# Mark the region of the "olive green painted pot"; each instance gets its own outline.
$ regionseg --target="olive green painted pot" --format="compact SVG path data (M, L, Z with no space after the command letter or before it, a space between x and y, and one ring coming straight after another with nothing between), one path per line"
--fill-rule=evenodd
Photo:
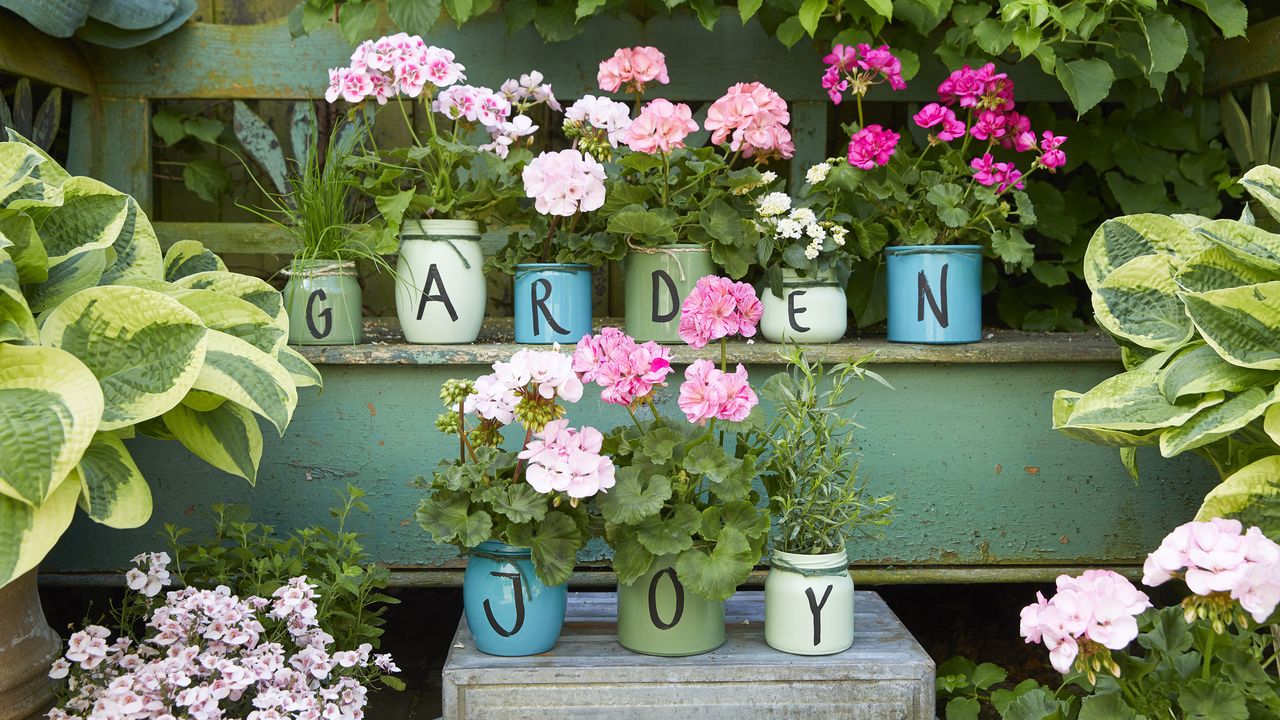
M701 277L715 274L715 266L711 258L710 251L699 245L681 244L657 248L633 249L624 259L625 317L625 332L640 341L655 341L663 343L680 343L678 332L681 305Z
M282 292L289 320L289 343L296 345L354 345L362 341L362 292L357 276L355 262L347 261L313 259L293 261L288 271L289 277Z
M771 556L771 567L765 582L765 638L768 645L784 652L800 655L828 655L842 652L851 647L854 637L854 583L848 571L848 557L845 551L819 555L792 554L775 550Z
M672 657L688 656L711 652L725 642L724 602L706 600L687 590L679 580L674 567L675 555L656 558L650 571L631 584L618 586L618 642L627 649L642 654Z

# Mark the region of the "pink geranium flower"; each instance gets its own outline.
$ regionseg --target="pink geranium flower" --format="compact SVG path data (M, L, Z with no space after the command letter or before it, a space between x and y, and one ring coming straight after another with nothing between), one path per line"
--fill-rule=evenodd
M749 157L759 153L765 154L776 153L787 159L795 153L790 133L785 126L790 120L787 104L777 93L758 82L735 84L709 107L704 127L712 132L711 141L716 144L723 144L728 141L731 149Z
M1092 652L1101 647L1117 651L1126 647L1138 636L1137 616L1151 606L1150 599L1125 578L1111 571L1091 570L1076 578L1061 574L1057 580L1057 593L1049 600L1037 592L1037 601L1021 611L1020 632L1028 643L1043 643L1050 651L1050 660L1054 668L1064 674L1070 671L1081 651Z
M699 128L692 118L692 112L689 106L683 103L674 104L665 99L660 98L651 101L644 106L639 115L627 128L626 141L631 150L648 154L668 153L675 148L684 147L684 139Z
M716 276L707 276L700 279L682 305L678 331L681 339L695 348L700 348L712 341L736 335L753 337L762 313L762 305L751 286L746 283L735 282L728 278Z
M572 360L572 366L584 382L595 382L603 389L601 395L604 401L613 404L629 406L649 396L658 387L664 386L666 378L672 371L669 349L653 342L639 343L618 329L605 327L599 335L585 337L579 341Z
M887 164L894 152L900 137L898 133L884 129L879 123L864 127L852 136L848 151L848 162L858 168L868 170Z
M1274 612L1280 600L1280 547L1254 526L1245 531L1239 520L1216 518L1206 522L1191 522L1174 529L1148 557L1144 565L1144 583L1155 587L1181 574L1189 589L1199 596L1225 595L1235 600L1259 623L1265 622Z
M526 195L535 200L535 208L539 213L567 217L597 209L603 205L605 197L605 169L599 162L575 149L568 149L555 152L544 152L529 162L521 173Z
M560 419L548 423L541 432L536 434L517 457L528 462L524 479L539 493L561 492L578 499L589 497L613 487L615 483L615 468L610 457L600 454L604 437L598 430L585 426L578 430L568 427L568 420Z
M617 92L625 86L628 92L642 94L647 84L656 81L662 84L669 84L668 73L663 53L655 48L647 46L617 49L613 56L600 63L597 78L599 86L607 92Z
M678 403L689 422L701 425L712 419L740 422L746 419L758 402L758 398L750 385L746 369L739 363L733 373L727 373L715 367L711 361L699 358L685 370L685 381L681 384Z
M1066 164L1066 157L1064 152L1058 148L1067 141L1067 137L1054 135L1051 131L1044 131L1039 147L1042 153L1038 161L1041 166L1052 172Z

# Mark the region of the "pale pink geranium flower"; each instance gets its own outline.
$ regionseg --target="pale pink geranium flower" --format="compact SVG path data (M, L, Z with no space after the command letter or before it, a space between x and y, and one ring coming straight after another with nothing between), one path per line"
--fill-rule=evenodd
M1173 530L1162 542L1160 547L1149 555L1144 566L1144 582L1157 586L1181 573L1189 589L1199 596L1230 596L1259 623L1265 622L1274 612L1280 600L1280 547L1254 526L1245 531L1241 523L1232 519L1215 518L1206 522L1190 522Z
M585 95L568 108L565 113L566 122L575 122L603 132L611 147L616 148L620 142L625 142L627 131L631 123L630 110L627 105L604 97Z
M759 153L766 154L777 153L786 159L795 153L790 133L785 127L790 118L786 102L775 92L758 82L735 84L709 107L704 127L712 132L711 141L718 145L728 142L731 150L742 152L746 158Z
M655 81L661 84L669 84L669 78L664 55L654 47L638 46L631 48L622 48L615 51L614 55L599 64L597 79L601 89L607 92L616 92L625 87L628 92L642 94L647 84Z
M1091 570L1078 577L1058 576L1056 594L1048 600L1038 592L1036 602L1024 608L1020 615L1020 633L1028 643L1042 643L1049 649L1051 665L1062 674L1069 672L1081 652L1092 653L1103 647L1117 651L1128 646L1138 635L1137 616L1151 606L1149 599L1125 578L1111 571Z
M568 420L560 419L551 422L529 442L517 457L527 461L526 480L535 490L542 493L563 492L573 498L586 498L607 490L615 485L615 469L611 459L600 454L603 441L603 435L595 428L585 427L578 430L568 427Z
M748 417L751 411L758 403L758 398L750 384L746 368L738 363L734 373L722 373L721 384L726 398L717 413L717 417L721 419L736 422L742 422Z
M684 141L687 136L698 129L697 123L693 120L691 108L684 103L674 104L665 99L659 98L647 103L636 118L630 124L627 131L627 144L631 150L647 154L669 153L673 149L684 147Z
M863 170L870 170L876 167L886 165L893 154L900 137L898 133L884 128L878 124L872 124L861 129L852 136L848 150L848 163Z
M566 149L556 152L543 152L525 166L522 175L526 196L535 199L535 209L542 214L569 217L579 212L587 212L598 209L605 203L605 169L599 162L575 149Z
M710 360L699 359L687 367L684 375L685 379L679 390L678 405L685 414L689 422L701 425L716 417L726 400L724 384L719 381L720 372Z
M754 335L762 313L762 305L750 284L735 282L728 278L715 276L705 276L696 283L695 288L686 298L682 305L678 332L682 340L695 348L700 348L712 341L735 335L750 337Z

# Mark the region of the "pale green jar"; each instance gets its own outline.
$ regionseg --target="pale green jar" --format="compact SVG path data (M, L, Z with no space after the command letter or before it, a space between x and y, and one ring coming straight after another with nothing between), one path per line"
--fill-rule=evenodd
M289 321L289 343L296 345L354 345L362 341L362 291L358 281L355 262L350 261L310 259L293 261L288 271L288 279L282 292Z
M696 655L709 652L721 646L725 640L724 601L705 600L686 589L680 581L674 568L675 556L663 556L655 559L650 571L629 585L618 584L618 642L627 649L642 654L672 657Z
M640 342L653 341L664 343L680 343L678 332L681 305L701 277L715 274L715 266L709 250L699 245L681 244L654 248L633 248L624 259L624 323L626 332Z
M768 645L780 651L800 655L828 655L843 652L852 646L854 635L854 583L848 571L848 558L845 550L836 553L808 555L774 551L771 556L771 568L766 578L765 591L765 638Z
M825 344L839 341L846 333L848 308L845 288L835 280L833 275L827 274L814 278L802 278L793 270L785 269L782 273L782 297L766 288L762 298L763 311L760 326L761 333L766 340L776 343L793 342L813 344Z

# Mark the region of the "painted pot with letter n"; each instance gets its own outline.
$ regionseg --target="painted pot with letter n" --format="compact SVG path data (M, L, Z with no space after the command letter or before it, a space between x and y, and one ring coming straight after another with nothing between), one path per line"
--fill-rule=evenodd
M356 266L353 261L314 259L295 259L287 271L288 279L283 289L283 295L289 320L288 342L295 345L352 345L362 341L362 291L357 277Z
M618 642L628 650L643 654L672 657L696 655L709 652L721 646L725 640L724 601L707 600L689 591L680 580L674 566L675 555L655 558L649 571L629 585L618 584L617 617Z
M699 245L670 245L653 248L632 248L624 260L625 282L625 332L640 342L681 343L678 331L681 307L685 298L694 288L698 280L707 275L715 274L715 266L709 250Z
M487 295L478 223L473 220L405 220L401 230L399 259L396 266L395 291L397 315L406 340L411 343L428 344L454 344L474 342L478 337L484 317Z
M517 547L490 539L471 550L463 580L464 613L477 650L492 655L513 657L539 654L552 650L561 632L567 607L567 584L547 587L536 575L529 548Z
M981 338L981 288L983 249L980 245L937 245L933 246L898 246L886 248L888 300L888 340L893 342L937 344L977 343Z
M784 269L782 273L782 296L767 288L762 297L763 311L759 329L766 340L776 343L791 341L805 343L832 343L842 339L847 328L847 301L845 288L830 275L803 279L794 270Z
M848 571L848 557L845 551L816 555L795 554L775 550L771 556L771 566L765 583L765 638L768 645L780 651L800 655L826 655L840 653L852 646L854 635L854 583Z
M574 343L591 333L593 292L592 283L592 266L585 264L561 263L528 263L515 265L514 314L515 339L517 343L532 344Z

